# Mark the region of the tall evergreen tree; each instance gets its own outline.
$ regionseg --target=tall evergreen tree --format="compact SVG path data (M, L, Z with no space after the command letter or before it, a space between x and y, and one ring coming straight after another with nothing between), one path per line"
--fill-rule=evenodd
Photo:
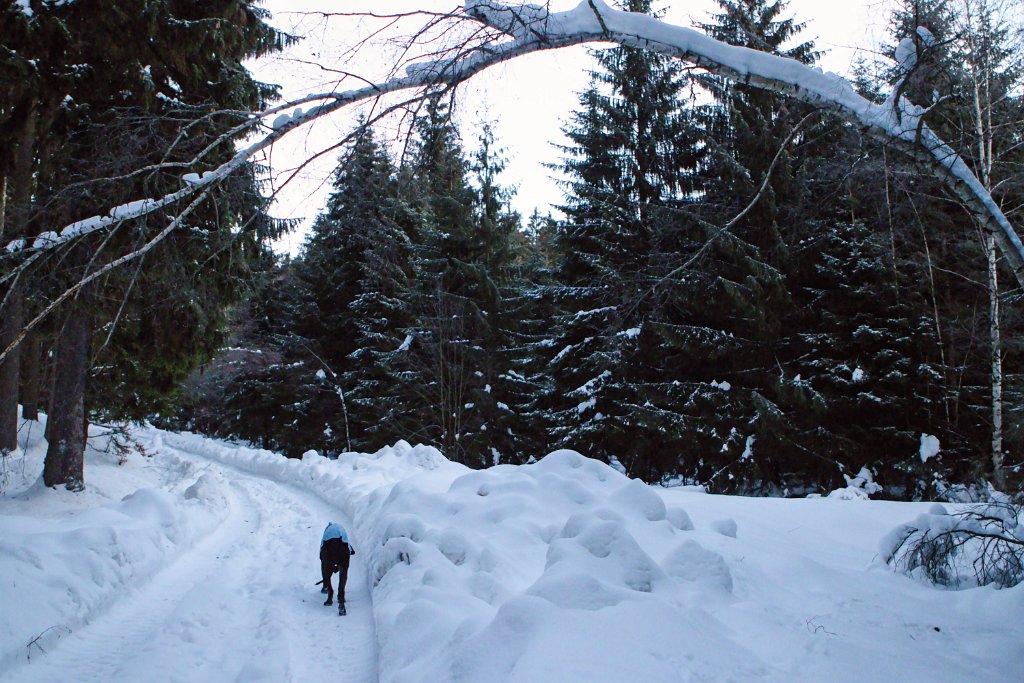
M519 220L507 210L503 192L495 180L502 166L491 135L485 130L480 150L472 164L466 158L445 104L433 101L418 125L416 147L407 172L413 205L418 217L416 254L417 297L414 304L417 318L410 334L413 340L409 349L407 378L420 399L422 438L441 447L450 457L476 466L493 463L492 438L496 426L505 421L506 404L493 394L499 376L504 372L501 321L501 283L510 258L509 242Z
M408 301L412 286L411 237L416 229L411 214L401 195L396 171L383 149L370 136L358 142L352 153L362 155L362 161L354 163L346 189L352 212L363 212L358 220L351 219L353 236L348 256L358 267L358 285L355 297L348 303L348 313L355 328L352 348L337 379L339 391L347 392L349 398L354 447L372 451L408 434L411 427L408 414L408 389L401 374L404 365L403 346L414 317Z
M400 193L396 172L385 150L369 128L361 132L340 160L325 210L317 217L300 257L286 269L285 277L271 284L265 304L256 299L250 305L263 311L251 317L266 320L268 349L275 361L236 376L229 387L229 411L233 416L230 434L255 441L263 439L293 457L313 448L330 455L347 450L369 450L405 435L414 423L407 414L411 405L403 377L403 341L412 322L410 303L410 236L413 225ZM295 398L284 401L280 417L267 418L274 410L272 404L291 394Z
M691 210L702 230L689 232L695 242L705 241L699 274L688 275L688 290L679 292L689 327L672 332L683 335L671 360L679 364L681 384L691 387L684 412L696 419L700 445L687 460L686 473L723 490L735 489L764 492L782 490L795 472L814 468L817 462L797 440L791 416L806 408L808 402L800 397L800 378L785 366L784 332L795 325L791 293L794 264L792 249L807 239L808 198L802 165L813 152L805 141L836 137L819 125L794 136L797 123L810 111L774 94L712 76L702 76L699 83L711 94L711 102L696 108L694 118L705 142L699 168L693 179ZM796 42L803 25L786 16L786 2L770 0L718 0L719 11L703 29L719 40L812 63L817 56L812 42ZM692 359L708 359L702 367L695 367Z
M552 444L577 448L593 456L624 461L632 474L651 477L668 469L665 425L640 385L646 380L657 352L651 339L660 314L648 292L672 227L673 205L678 202L688 174L693 172L693 144L682 109L687 82L679 64L663 56L624 46L595 54L599 65L566 132L570 141L562 168L568 177L566 219L556 237L562 260L550 299L560 312L557 334L547 342L551 388L537 403L553 421ZM650 12L650 2L636 0L625 5L631 11Z

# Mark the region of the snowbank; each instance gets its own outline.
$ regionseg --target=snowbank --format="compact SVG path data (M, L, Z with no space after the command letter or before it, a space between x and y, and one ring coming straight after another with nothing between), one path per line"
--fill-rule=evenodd
M894 528L933 510L929 505L872 501L863 496L790 500L740 498L647 486L602 463L563 449L532 464L473 471L447 460L436 449L402 442L373 454L348 453L333 461L310 452L300 460L191 435L145 430L135 433L153 457L132 456L120 467L98 437L88 453L86 494L41 489L34 482L42 460L38 425L18 456L24 475L6 469L0 513L0 672L7 660L36 654L69 629L76 629L205 535L215 544L230 524L213 531L233 499L231 467L313 493L354 521L349 532L372 592L381 680L390 683L449 681L703 681L1024 680L1024 587L949 591L893 571L878 554L879 543ZM296 529L295 547L317 534ZM268 511L278 503L266 485ZM210 468L204 459L230 466Z
M108 451L109 437L102 428L92 428L85 461L89 479L97 481L84 494L45 488L39 479L46 448L42 435L45 423L22 422L20 450L3 461L3 493L0 500L0 603L3 607L0 623L0 671L16 661L40 655L62 636L89 622L96 614L111 605L121 593L147 579L207 533L226 514L226 501L219 484L208 475L199 475L194 465L171 457L162 459L157 470L139 454L120 466L118 455Z
M1024 680L1024 626L1017 617L1024 606L1024 586L1006 590L943 591L893 572L875 555L879 542L893 526L929 509L927 505L872 501L856 504L840 499L780 500L737 498L647 486L573 451L556 451L534 464L472 471L450 462L432 448L399 443L374 454L344 454L335 462L310 453L299 461L184 434L162 436L164 451L178 448L315 492L354 520L352 538L371 583L383 681L675 681L684 680L851 681L874 680L934 681L939 671L949 680Z
M227 445L192 435L164 435L162 447L198 453L212 459L311 490L355 519L352 540L369 568L380 647L381 681L469 680L474 681L541 680L628 680L636 669L645 671L645 680L678 680L687 654L736 648L727 637L698 628L707 615L680 607L689 598L712 604L728 599L733 582L724 558L687 535L693 524L684 509L666 506L654 489L573 451L558 451L529 466L502 465L478 472L450 462L433 448L400 443L372 455L345 453L335 462L310 453L302 461L287 460L274 453ZM764 670L758 661L734 652L731 670L759 676ZM655 558L644 547L657 549ZM708 674L718 665L708 662Z

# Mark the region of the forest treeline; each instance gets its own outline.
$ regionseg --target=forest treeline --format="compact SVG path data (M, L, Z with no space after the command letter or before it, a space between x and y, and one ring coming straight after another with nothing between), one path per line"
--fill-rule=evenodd
M535 214L525 221L510 208L511 190L499 184L504 152L487 124L467 154L444 101L432 100L416 125L408 152L397 159L369 126L343 155L326 209L317 219L299 257L272 268L234 317L232 348L190 381L169 424L253 442L289 454L375 450L400 438L436 445L449 457L475 467L528 461L562 446L602 458L649 482L699 482L716 491L792 495L829 490L868 471L892 498L943 495L952 483L994 482L1000 489L1019 485L1024 402L1022 294L1002 271L993 242L935 180L853 127L798 102L693 70L653 52L623 47L595 51L596 67L565 130L569 141L551 163L565 180L559 218ZM886 57L858 62L854 84L876 102L901 78L908 98L934 107L928 122L965 157L1013 221L1024 217L1024 101L1019 20L999 2L902 1L891 17ZM719 9L702 28L715 38L813 63L820 57L782 1L718 0ZM649 0L630 0L628 10L651 12ZM920 60L905 60L907 39L917 44Z
M195 201L46 248L0 254L0 454L17 451L19 420L46 413L49 442L43 481L81 489L87 425L144 420L249 441L286 453L371 451L401 438L430 444L471 467L526 462L559 447L573 448L650 482L700 482L715 491L796 496L874 477L889 497L935 496L961 484L1019 490L1024 446L1023 293L1008 276L991 239L936 179L852 126L795 101L709 75L658 54L625 47L597 50L591 82L565 126L568 143L551 155L552 172L564 178L565 202L551 215L518 216L509 206L513 190L500 184L505 146L487 125L468 145L452 123L449 100L426 101L401 156L370 125L344 150L329 201L297 258L281 261L270 246L291 224L270 218L265 169L255 163L204 190ZM277 97L277 87L254 80L243 62L279 51L294 39L267 24L268 14L252 0L193 2L5 0L0 3L0 241L46 247L56 226L85 225L112 205L167 194L234 155L243 123ZM900 0L877 58L858 63L853 81L862 94L880 102L893 87L928 111L928 124L966 160L1014 224L1024 221L1024 76L1020 10L1010 0ZM781 1L721 0L703 30L721 40L815 64L820 55ZM653 12L649 0L629 0L629 10Z

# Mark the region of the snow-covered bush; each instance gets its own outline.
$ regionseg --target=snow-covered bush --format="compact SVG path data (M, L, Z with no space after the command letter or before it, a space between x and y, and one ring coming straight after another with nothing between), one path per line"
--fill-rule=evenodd
M1012 587L1024 581L1024 523L1021 518L1024 506L1005 503L992 503L975 506L950 514L943 505L937 504L926 514L921 515L910 524L899 525L881 541L880 549L884 561L898 570L912 575L922 574L934 583L951 587L960 588L993 584L1002 587Z
M838 489L831 491L828 495L829 498L837 498L843 500L868 500L870 496L883 490L881 486L874 481L874 474L866 467L862 467L856 476L852 477L842 474L848 485L844 488Z

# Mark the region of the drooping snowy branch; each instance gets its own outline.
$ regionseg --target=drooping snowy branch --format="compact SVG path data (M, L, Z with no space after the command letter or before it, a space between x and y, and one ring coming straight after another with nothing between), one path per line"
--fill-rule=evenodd
M164 197L140 200L113 208L106 216L95 217L66 226L60 233L48 233L30 242L17 241L7 245L7 252L52 248L80 235L114 225L120 221L145 215L181 200L217 182L242 166L249 158L305 124L357 102L402 90L458 83L491 66L525 54L590 42L612 42L665 53L737 82L787 95L830 111L861 127L866 133L895 145L939 178L973 212L983 226L994 236L1020 284L1024 285L1024 244L987 190L962 159L923 122L928 110L905 100L897 87L884 103L874 103L859 95L845 78L783 57L723 43L693 29L668 24L650 16L611 9L603 0L583 0L575 9L553 14L542 6L515 4L495 0L465 0L465 17L495 34L452 56L411 65L404 76L344 92L313 95L278 106L275 113L313 102L316 106L275 117L270 132L240 151L226 163L201 175L185 174L182 189ZM910 41L903 45L900 56L907 65L917 61ZM256 116L248 123L254 130L270 113Z
M782 57L747 48L728 45L690 28L670 25L651 16L614 10L601 0L584 0L573 10L549 15L537 6L528 11L493 0L467 0L466 11L477 19L512 36L516 43L546 42L560 45L572 37L577 42L603 40L658 51L690 62L699 67L741 83L784 94L834 112L877 138L890 142L931 171L975 214L982 225L994 236L1020 284L1024 285L1024 244L985 187L958 154L926 125L923 118L929 112L902 97L898 86L884 103L874 103L859 95L844 77ZM917 38L902 42L899 56L907 69L917 62L917 42L927 44L934 39L925 29L919 29Z

